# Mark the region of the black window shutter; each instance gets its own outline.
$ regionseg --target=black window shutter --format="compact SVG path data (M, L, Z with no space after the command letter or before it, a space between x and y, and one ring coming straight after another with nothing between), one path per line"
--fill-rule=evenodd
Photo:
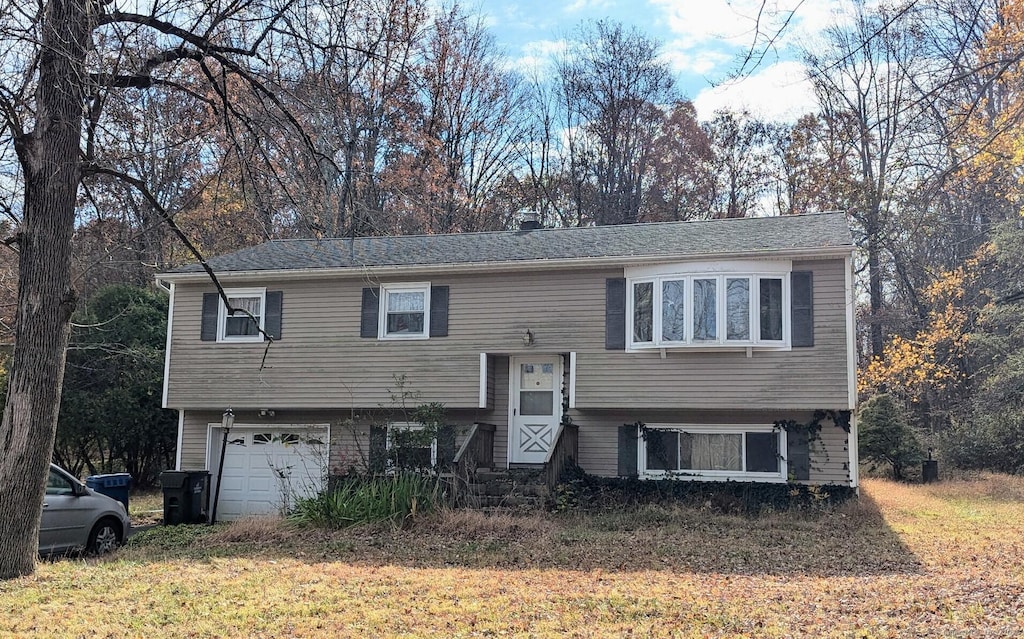
M788 473L790 478L796 480L810 480L810 451L808 433L804 431L795 431L787 434L787 449Z
M606 350L624 350L626 342L625 336L626 324L626 280L622 278L607 278L606 283Z
M219 308L219 295L216 293L204 293L203 298L201 329L201 341L216 341L217 333L217 327Z
M452 464L456 451L456 428L452 425L443 425L439 427L437 434L437 465L440 469L444 469Z
M369 450L369 470L371 474L383 474L386 468L387 452L387 430L386 426L373 425L370 427Z
M791 319L792 347L814 347L813 287L813 273L809 271L796 271L791 274Z
M282 315L283 291L268 291L265 296L266 304L264 330L272 339L277 340L281 339L282 325Z
M376 338L378 334L379 298L379 288L371 288L367 287L362 289L361 323L360 330L360 337L365 338Z
M618 428L618 469L617 474L621 477L634 477L638 475L637 461L639 432L636 424L624 424Z
M432 286L430 293L430 318L429 337L446 337L448 334L448 320L449 286Z

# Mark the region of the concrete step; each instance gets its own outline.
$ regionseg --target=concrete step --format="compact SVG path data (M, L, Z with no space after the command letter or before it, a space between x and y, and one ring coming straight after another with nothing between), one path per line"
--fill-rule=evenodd
M511 495L503 496L477 496L469 505L470 507L487 510L492 509L538 510L544 509L546 503L543 499L533 496Z

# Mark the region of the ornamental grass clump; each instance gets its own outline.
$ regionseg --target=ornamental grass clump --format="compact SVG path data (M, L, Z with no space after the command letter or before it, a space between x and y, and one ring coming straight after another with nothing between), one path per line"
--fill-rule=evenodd
M315 497L298 500L288 519L300 525L330 528L342 528L354 525L387 521L399 526L417 515L435 511L441 499L441 491L437 479L415 473L398 473L392 476L377 476L346 479L331 489Z

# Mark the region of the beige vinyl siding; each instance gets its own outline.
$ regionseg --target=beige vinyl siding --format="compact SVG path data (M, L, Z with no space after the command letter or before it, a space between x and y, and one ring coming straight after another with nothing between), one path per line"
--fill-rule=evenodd
M496 425L493 459L495 468L508 468L508 429L510 392L509 391L509 357L498 356L493 358L494 362L495 384L496 391L493 411L483 421Z
M844 260L794 261L793 270L814 270L815 347L781 352L753 350L700 352L681 350L637 353L605 350L605 279L622 276L622 269L466 274L435 277L431 284L450 286L449 337L389 342L359 337L362 287L381 283L349 278L259 282L260 287L283 291L282 339L266 349L264 344L201 342L200 337L202 294L214 290L207 286L180 283L176 286L167 403L171 408L200 409L224 406L308 410L387 405L398 388L395 376L405 376L405 390L417 393L417 402L441 402L450 408L475 408L479 400L479 353L507 356L518 353L577 353L576 404L579 410L661 408L691 409L768 408L849 408L846 349ZM507 358L490 357L495 377L491 405L496 416L502 403L507 417L508 388ZM535 344L525 348L521 339L527 328L534 334ZM224 286L235 285L225 277Z
M828 483L849 485L851 481L849 444L850 434L831 424L825 424L819 434L819 440L812 442L810 450L811 456L811 483Z
M253 411L236 411L236 424L243 424L247 427L256 424L265 425L270 429L296 424L328 424L330 428L329 468L330 474L343 474L351 470L362 472L368 469L369 455L369 440L371 423L384 424L390 421L407 421L407 417L399 412L382 410L373 415L365 414L356 415L354 421L349 411L318 411L280 412L273 418L263 418ZM221 425L222 412L206 411L185 411L183 426L181 468L190 470L215 469L219 460L207 460L209 424ZM451 411L446 414L446 422L456 427L456 446L461 444L474 421L482 421L476 411Z
M579 427L579 464L588 473L601 476L616 476L618 472L618 428L624 424L632 424L639 420L645 423L704 425L772 425L776 420L791 419L803 424L811 420L813 413L802 411L795 412L787 411L772 412L752 411L640 411L631 412L609 411L570 411L573 420ZM851 481L849 469L849 434L827 421L820 431L819 438L810 446L810 480L800 483L849 485Z
M432 284L450 286L449 337L420 340L384 341L359 337L361 294L366 282L357 280L327 280L264 283L268 290L283 290L282 339L266 349L265 343L218 343L200 341L202 294L211 288L179 284L176 289L168 386L168 407L199 408L214 406L329 408L344 406L371 407L389 403L397 386L395 376L405 376L405 389L417 393L419 402L442 402L451 407L476 407L479 399L479 354L523 351L522 336L528 327L538 338L531 352L561 348L572 343L585 329L579 319L600 314L602 335L592 337L603 341L603 275L595 279L602 291L600 300L574 299L550 284L550 274L512 274L435 279ZM581 274L572 271L564 275L568 286ZM508 389L495 386L495 402Z
M190 411L184 411L181 453L181 469L198 470L215 468L218 460L207 460L209 426L212 424L219 427L222 422L223 411ZM316 425L329 424L333 441L337 436L336 432L339 421L337 412L311 411L279 413L273 418L260 417L256 411L235 411L235 422L238 427L250 427L254 425L265 425L269 428L276 428L298 424L307 424ZM335 455L332 448L331 454L332 468Z
M849 408L845 311L845 265L842 260L793 262L793 271L812 270L814 286L814 347L781 351L752 350L749 357L746 351L666 349L664 359L658 350L639 352L607 351L603 349L603 316L599 327L589 327L602 337L601 349L589 344L579 349L577 379L577 408L635 408L726 409L740 407L747 409L779 407L790 408Z

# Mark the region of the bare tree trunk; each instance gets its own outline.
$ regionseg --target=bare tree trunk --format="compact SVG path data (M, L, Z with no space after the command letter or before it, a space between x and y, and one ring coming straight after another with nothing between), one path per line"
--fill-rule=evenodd
M0 487L0 580L32 573L35 567L40 516L49 463L54 442L71 316L76 300L70 283L71 245L77 188L80 181L79 153L83 106L85 44L90 27L86 0L52 0L43 22L35 128L20 139L16 146L26 179L23 224L19 238L20 266L16 337L6 406L0 430Z
M881 252L879 233L875 230L868 232L866 246L869 284L870 334L871 357L882 357L884 351L885 333L882 314L884 304L883 281L880 256Z

